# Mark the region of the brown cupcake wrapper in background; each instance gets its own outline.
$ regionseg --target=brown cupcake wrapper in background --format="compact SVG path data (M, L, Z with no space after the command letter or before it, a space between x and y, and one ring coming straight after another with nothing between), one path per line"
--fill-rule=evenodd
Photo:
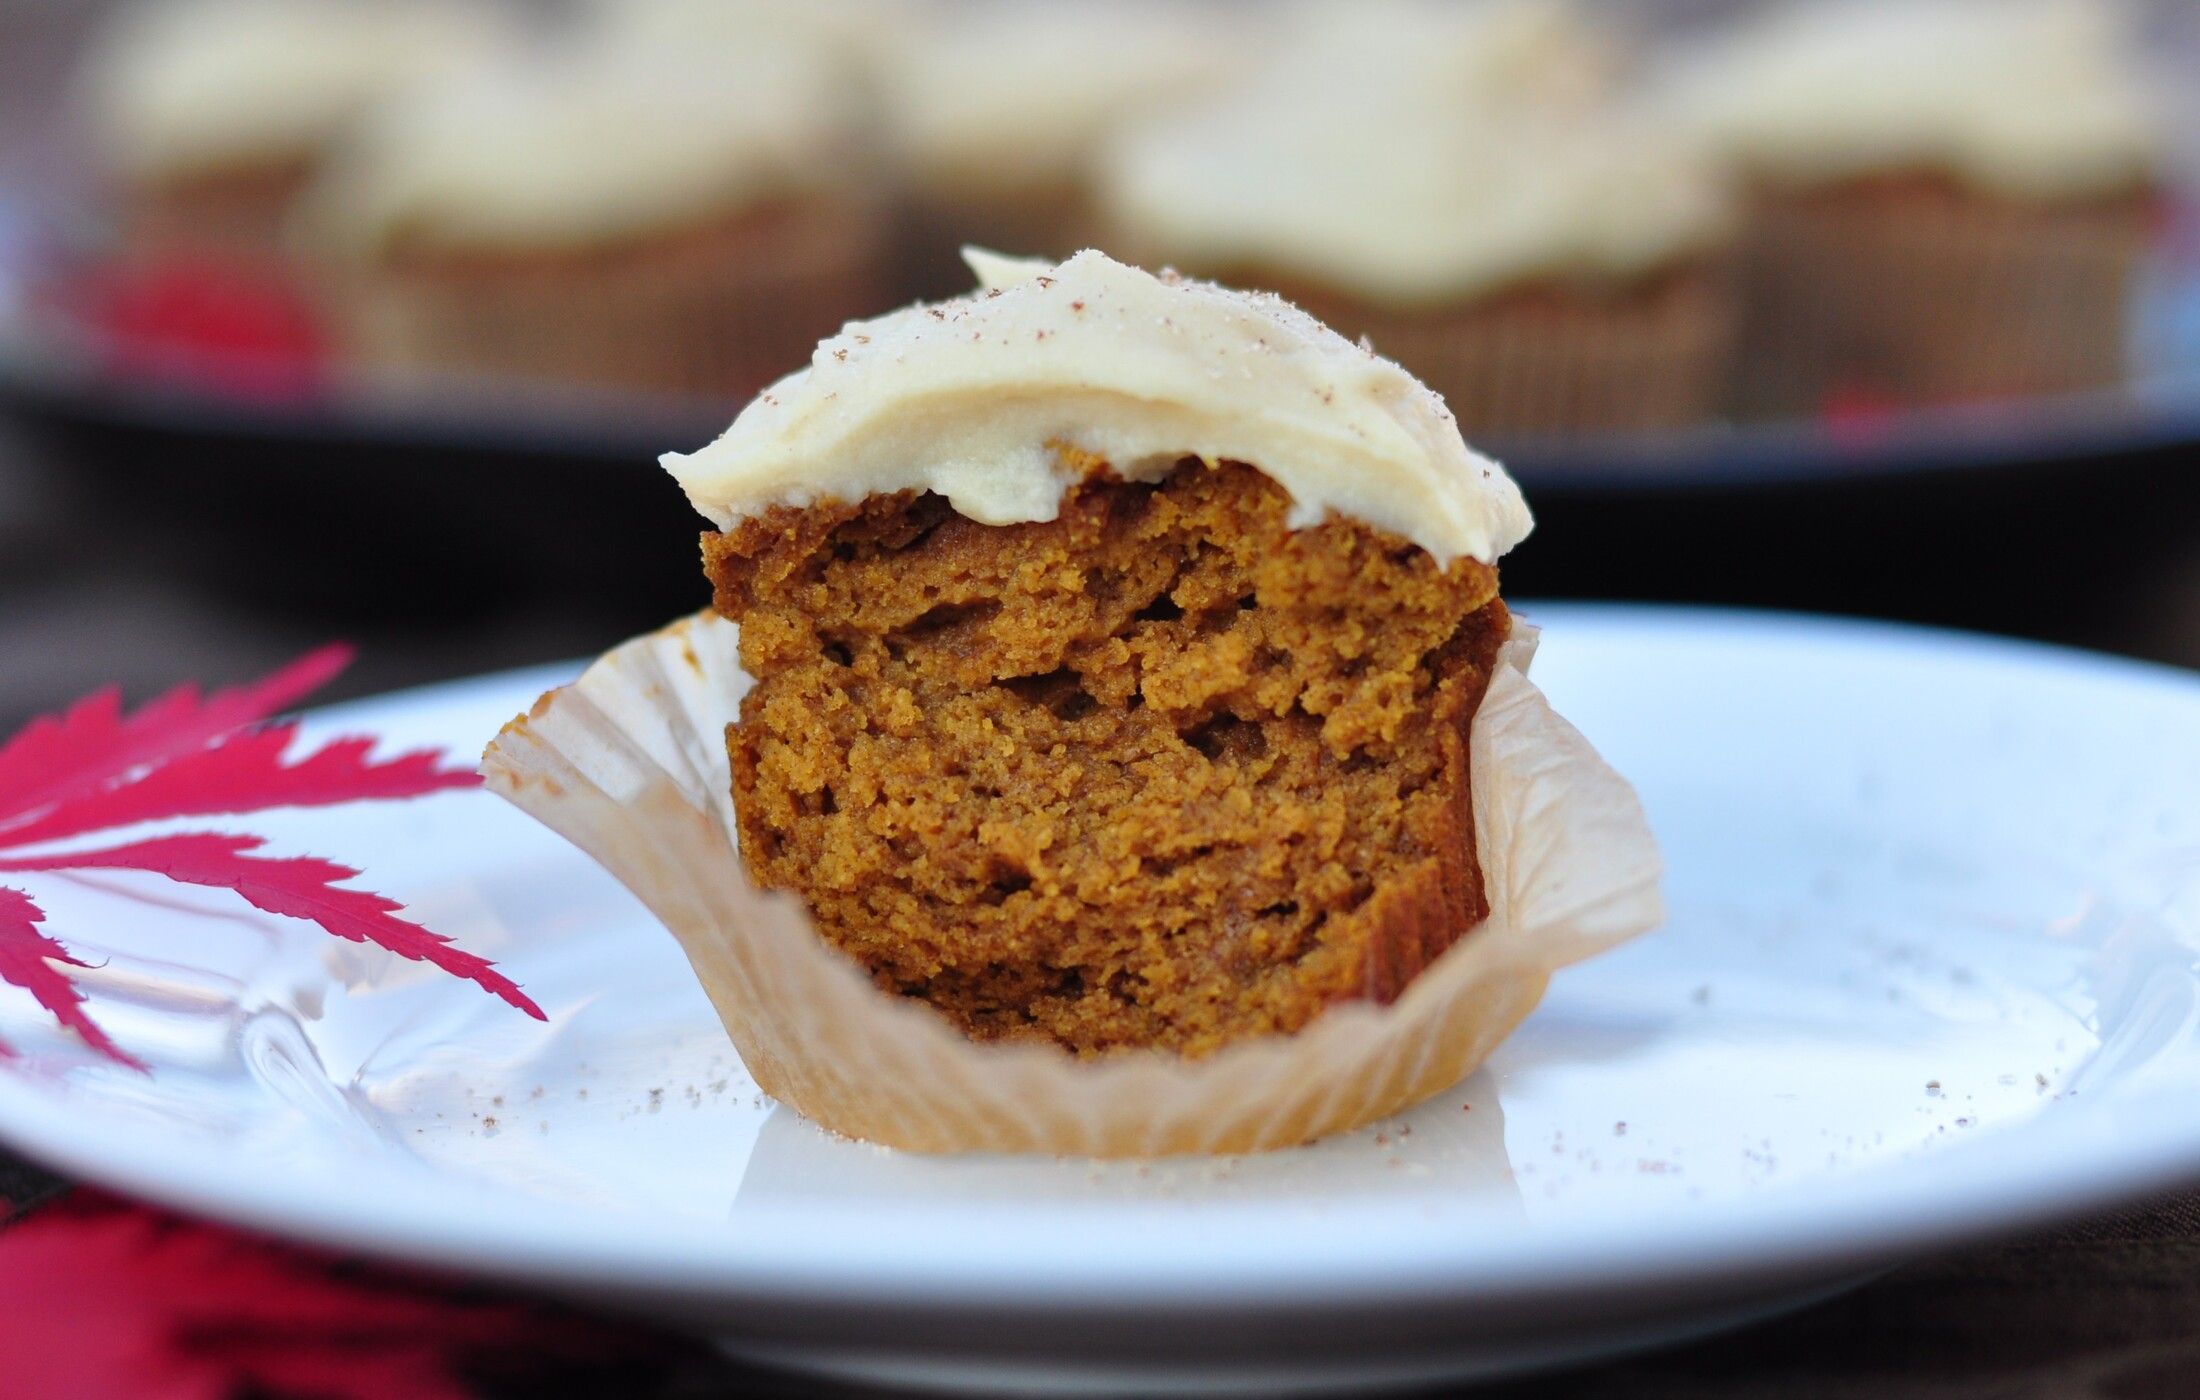
M139 181L119 192L116 225L119 256L126 261L213 260L270 269L287 265L286 230L291 213L312 175L312 162L301 159L267 163L263 166Z
M1850 393L1902 403L1927 403L2072 391L2117 383L2127 371L2130 313L2137 279L2154 242L2155 199L2141 193L2089 203L2029 204L1963 189L1951 181L1921 176L1857 181L1821 189L1761 188L1751 200L1740 260L1746 320L1736 361L1735 398L1739 411L1752 416L1812 414Z
M1526 288L1448 311L1424 313L1317 298L1311 311L1352 334L1365 335L1378 352L1404 366L1444 397L1469 440L1669 429L1692 426L1718 415L1738 318L1731 291L1717 272L1693 269L1622 287L1575 289L1560 285Z
M1350 338L1365 337L1378 353L1399 363L1444 398L1469 441L1671 429L1696 425L1721 415L1740 318L1728 257L1714 252L1650 275L1610 284L1551 279L1426 307L1382 303L1264 267L1179 268L1229 285L1274 291ZM1125 253L1153 268L1172 262L1163 251L1125 237Z
M371 267L324 275L322 288L344 350L369 379L401 387L411 381L475 388L563 384L742 400L806 363L817 342L853 319L878 313L885 297L881 211L863 200L819 198L747 213L703 227L605 248L497 253L402 252Z
M927 1005L889 995L812 930L798 900L748 883L736 848L724 736L745 686L732 625L707 614L619 647L508 726L490 746L482 768L491 788L579 846L636 894L680 941L754 1079L768 1093L833 1131L906 1150L1038 1152L1110 1157L1246 1152L1291 1146L1388 1116L1447 1088L1471 1072L1538 1003L1550 973L1654 926L1661 918L1658 853L1634 792L1548 704L1524 674L1534 635L1522 627L1502 655L1470 737L1477 839L1492 912L1384 1007L1357 1001L1332 1007L1299 1034L1243 1041L1198 1061L1145 1051L1081 1060L1049 1044L971 1042Z

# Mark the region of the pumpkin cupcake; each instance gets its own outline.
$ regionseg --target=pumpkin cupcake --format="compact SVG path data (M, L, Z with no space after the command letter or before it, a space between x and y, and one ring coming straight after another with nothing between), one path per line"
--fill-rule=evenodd
M2091 0L1846 0L1785 6L1678 59L1671 77L1673 111L1743 171L1749 192L1743 264L1748 315L1739 391L1746 407L1765 413L1803 413L1848 400L1923 402L2044 393L2108 384L2123 376L2134 284L2154 239L2160 195L2158 131L2119 8Z
M413 82L472 60L504 36L497 14L478 7L421 0L155 0L126 8L96 36L82 84L95 155L117 197L123 253L136 259L217 258L263 265L278 256L284 219L330 147L382 98Z
M750 406L715 444L665 463L713 528L703 541L718 614L621 648L500 735L486 763L491 784L597 855L680 936L759 1084L830 1128L899 1147L1139 1154L1284 1146L1390 1113L1454 1083L1531 1009L1550 971L1655 921L1656 854L1631 793L1541 701L1523 675L1531 640L1499 599L1496 560L1530 528L1519 493L1498 465L1466 448L1442 402L1405 372L1273 297L1142 273L1089 250L1059 265L980 257L981 292L850 326Z
M1646 126L1622 101L1602 94L1593 56L1551 26L1565 11L1516 5L1509 26L1448 33L1451 42L1369 43L1306 48L1237 92L1127 132L1108 148L1098 182L1114 245L1141 258L1244 285L1275 286L1349 335L1364 336L1441 392L1466 431L1499 437L1686 426L1715 410L1734 313L1722 272L1728 215L1723 185L1707 160Z
M591 385L723 398L751 394L820 334L880 304L881 212L860 153L862 127L839 65L826 53L789 39L706 53L638 41L603 42L584 31L551 48L480 67L385 105L312 190L299 233L330 285L341 337L355 361L377 373Z

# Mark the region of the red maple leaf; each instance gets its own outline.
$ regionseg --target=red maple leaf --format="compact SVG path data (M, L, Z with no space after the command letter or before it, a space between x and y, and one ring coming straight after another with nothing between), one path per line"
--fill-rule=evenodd
M62 968L85 966L58 943L35 928L44 919L43 911L21 891L0 886L0 980L28 991L36 1001L103 1054L142 1070L145 1065L121 1050L83 1010L84 998ZM6 1053L5 1044L0 1042L0 1053Z
M52 315L81 329L112 371L125 378L183 383L239 398L288 402L312 397L325 386L329 346L327 334L303 289L261 267L236 265L234 259L165 257L155 260L137 258L70 270L40 288Z
M297 723L258 724L332 678L350 660L349 648L329 647L310 654L262 681L202 698L194 687L182 687L127 714L112 689L92 695L58 716L36 719L0 749L0 872L26 874L92 869L139 870L187 884L229 889L262 911L308 920L336 937L377 946L468 980L540 1020L544 1013L490 963L397 914L400 906L380 895L343 886L358 870L320 858L250 855L265 843L257 836L188 831L91 849L31 850L106 829L152 821L410 797L479 783L471 770L444 767L441 751L421 750L376 761L371 738L341 738L287 762ZM20 988L103 1055L143 1069L90 1019L69 970L85 965L40 927L45 914L23 891L0 886L0 981Z
M533 1392L555 1378L601 1371L608 1377L647 1368L654 1356L688 1354L682 1345L640 1327L603 1322L548 1304L352 1263L78 1190L0 1233L0 1395L80 1397L84 1400L227 1400L242 1393L352 1400L395 1396L460 1400L477 1392L472 1380L508 1372Z
M117 689L107 688L78 702L61 715L36 718L0 749L0 822L11 820L70 796L108 787L146 766L178 757L291 705L333 679L351 660L351 648L334 644L312 652L257 683L218 693L202 701L195 686L185 684L125 716Z

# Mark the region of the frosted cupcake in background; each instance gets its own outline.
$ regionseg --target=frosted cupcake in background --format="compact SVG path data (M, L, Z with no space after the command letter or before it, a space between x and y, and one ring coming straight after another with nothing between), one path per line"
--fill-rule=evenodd
M788 37L703 52L581 32L549 50L518 55L405 95L376 114L311 192L297 236L327 275L340 336L354 360L375 371L553 381L726 398L754 393L825 332L880 305L881 212L862 152L860 107L832 56Z
M1846 0L1785 6L1680 57L1666 76L1671 109L1680 125L1713 143L1744 173L1750 194L1744 262L1749 312L1738 393L1749 410L1781 413L1810 412L1847 399L1929 401L2049 392L2110 383L2123 374L2132 291L2158 221L2160 140L2121 9L2094 0Z
M935 21L942 7L938 0L596 0L581 13L580 22L616 43L630 40L697 47L707 50L787 39L818 46L848 65L855 80L869 85L891 58L916 40L922 26Z
M1111 142L1099 178L1111 245L1129 256L1244 285L1272 287L1407 367L1443 395L1467 432L1498 436L1683 426L1714 412L1734 315L1720 270L1730 211L1712 165L1642 121L1611 88L1602 44L1561 6L1508 4L1438 13L1425 7L1395 7L1411 26L1339 31L1341 41L1297 45L1252 83L1201 107L1151 121Z
M1312 94L1374 95L1388 91L1439 98L1469 96L1488 105L1522 103L1544 112L1584 109L1606 100L1623 81L1637 36L1614 28L1578 0L1305 0L1281 7L1275 38L1263 53L1257 75L1273 89L1297 85Z
M437 0L156 0L127 8L96 35L80 84L93 152L117 198L121 241L126 255L265 260L275 255L289 208L331 146L379 100L413 81L474 61L507 35L504 15L479 7Z
M989 2L961 8L918 31L915 41L893 56L882 76L885 124L906 200L907 256L912 283L925 295L950 295L964 284L959 248L966 242L1058 258L1096 241L1088 178L1097 146L1124 121L1199 95L1241 67L1250 32L1239 10L1148 0L1118 4Z

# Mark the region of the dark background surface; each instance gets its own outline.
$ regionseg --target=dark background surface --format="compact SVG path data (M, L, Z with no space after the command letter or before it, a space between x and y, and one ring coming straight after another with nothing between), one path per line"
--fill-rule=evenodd
M694 545L698 522L654 462L537 462L495 453L403 456L330 444L222 444L115 430L34 431L0 416L0 723L11 724L107 682L138 696L182 679L236 680L336 635L362 643L362 661L332 694L356 694L532 662L588 655L706 602ZM1531 490L1539 530L1504 566L1513 597L1622 597L1833 611L1995 631L2200 666L2200 461L2188 450L2161 449L2124 458L1738 489Z

